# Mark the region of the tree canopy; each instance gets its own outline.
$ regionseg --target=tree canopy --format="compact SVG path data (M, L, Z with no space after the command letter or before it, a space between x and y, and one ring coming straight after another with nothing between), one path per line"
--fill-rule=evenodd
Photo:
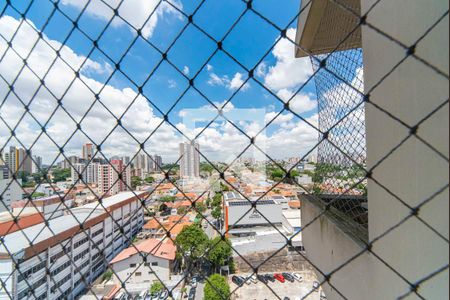
M183 228L181 232L176 238L176 243L178 246L179 250L185 257L189 257L191 260L195 260L201 257L204 253L208 245L209 240L207 235L205 234L203 230L196 225L192 225Z
M150 290L151 295L155 295L162 291L164 288L163 284L161 282L157 281L155 282L151 285Z
M65 180L69 177L71 177L71 170L68 168L64 169L58 168L56 168L52 170L53 180L54 183L58 182L67 181Z
M208 259L214 266L218 267L226 265L232 255L232 249L230 241L227 239L223 240L220 236L210 240L209 244L209 248Z
M218 274L214 274L210 276L206 282L204 289L204 300L219 300L228 299L230 295L230 288L225 277L222 276Z

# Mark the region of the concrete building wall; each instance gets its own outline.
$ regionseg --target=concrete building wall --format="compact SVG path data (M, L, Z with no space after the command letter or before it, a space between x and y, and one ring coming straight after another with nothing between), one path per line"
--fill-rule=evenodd
M21 187L16 181L12 181L12 179L0 179L0 195L2 195L2 199L0 202L0 212L11 210L11 205L12 201L21 200L22 198L23 191ZM21 181L19 178L19 182Z
M170 261L150 255L147 256L147 263L143 263L142 257L138 254L136 254L111 266L115 273L114 280L117 283L125 282L134 284L147 283L151 284L153 281L157 281L159 276L159 280L166 281L170 280ZM156 272L158 277L154 276Z
M330 282L338 291L325 283L324 289L328 299L395 299L409 292L411 288L408 283L415 284L449 263L449 247L448 243L449 217L448 187L419 209L419 217L445 238L440 237L415 217L411 217L411 207L415 207L444 187L449 185L448 160L441 157L413 135L391 155L378 166L378 162L410 134L408 129L370 103L366 105L367 169L377 165L372 175L382 186L369 179L368 188L369 241L375 241L371 252L365 251L366 245L345 221L327 213L315 219L325 209L306 201L302 205L303 238L307 256L318 269L319 280L324 281L323 273L328 274L332 272ZM414 126L448 99L449 89L448 80L413 57L408 58L394 69L397 64L405 58L407 51L396 43L368 26L362 26L362 42L364 58L365 94L370 93L370 101L390 113L410 126ZM411 46L442 16L448 11L448 1L401 0L391 1L361 0L362 15L371 7L367 22L404 44ZM415 54L448 75L449 64L448 15L417 45ZM449 108L447 103L419 126L418 135L448 158ZM419 285L418 293L425 299L449 299L448 269ZM420 299L413 292L407 299ZM409 218L393 230L388 231L405 219ZM406 202L405 207L395 196ZM379 84L387 73L391 74Z
M411 56L405 61L385 80L371 92L371 100L411 126L415 125L441 104L449 98L448 80ZM415 137L411 137L392 155L374 170L373 177L413 208L449 183L448 168L448 161L440 157ZM413 284L449 263L449 245L418 220L413 217L374 244L373 251ZM381 1L370 13L367 21L406 45L413 45L448 9L449 1L396 0L398 1ZM367 94L406 54L406 50L364 25L362 34L365 70L365 89ZM369 104L366 108L367 140L367 158L368 168L374 165L403 139L409 134L409 130L381 111ZM372 241L410 214L410 210L373 181L369 181L369 236ZM424 39L417 45L417 55L448 74L449 64L448 13L446 18ZM410 290L409 286L377 259L372 259L371 264L370 295L375 299L392 299ZM449 111L448 103L419 127L418 134L434 147L448 157ZM421 208L419 216L448 239L449 221L448 187L443 193ZM448 299L448 270L422 285L419 292L427 299ZM362 12L366 11L374 4L376 0L362 0Z
M13 260L9 258L0 260L0 278L9 277L7 281L9 295L0 290L0 300L9 299L11 295L14 300L31 298L30 294L30 287L27 282L31 285L37 297L41 299L55 299L62 297L61 292L66 293L65 299L74 299L85 286L82 276L90 284L107 269L102 256L102 250L108 262L121 251L129 245L129 241L143 225L143 208L136 202L132 202L113 211L114 216L121 220L129 221L129 225L124 226L124 230L131 229L127 234L128 239L124 238L117 227L113 234L112 219L108 217L85 231L76 233L73 237L66 239L55 245L24 261L19 263L14 271L10 270ZM54 273L50 276L46 276L45 267ZM67 255L62 252L62 245L66 246ZM21 276L17 268L24 274L29 275ZM117 242L112 242L115 236ZM73 266L72 262L76 264L77 268ZM58 290L55 285L60 285ZM12 272L13 276L8 276Z

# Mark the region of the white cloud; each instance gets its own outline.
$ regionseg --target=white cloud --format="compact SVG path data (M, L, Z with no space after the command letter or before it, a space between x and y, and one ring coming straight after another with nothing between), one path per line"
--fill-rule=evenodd
M209 64L208 63L206 67L208 72L212 71L213 70L213 66Z
M75 76L73 72L62 60L58 58L45 79L45 86L58 97L64 95L62 102L64 108L76 121L80 121L95 99L93 92L100 92L100 99L111 111L117 117L121 116L134 99L137 99L122 119L122 124L138 141L142 141L162 122L162 118L157 117L145 99L130 88L118 89L112 86L103 84L83 74L70 85ZM21 100L27 104L33 97L29 110L42 125L51 117L46 128L49 135L60 145L64 144L76 129L76 124L60 107L52 117L52 113L57 106L57 101L44 87L33 98L40 81L26 66L14 85L16 91ZM106 155L134 154L139 144L130 137L123 130L117 129L107 138L116 123L116 119L101 105L96 103L81 123L82 128L88 136L98 143L107 137L103 150ZM28 60L28 66L39 76L43 76L57 55L41 40L32 51ZM178 137L170 126L162 125L148 143L148 148L157 153L163 153L172 150L176 153ZM12 51L7 51L8 47L2 38L0 42L0 56L6 52L5 58L0 64L0 73L10 84L23 65L23 60ZM37 124L29 114L17 126L16 137L28 148L39 135L41 131ZM10 126L14 126L20 119L24 109L18 98L11 94L1 108L0 114ZM14 40L13 47L22 55L30 52L32 44L28 42L37 36L33 28L24 22L20 27ZM52 142L44 134L32 149L35 153L43 156L45 164L51 162L56 156L58 151ZM0 34L6 38L10 38L21 22L8 16L0 18ZM79 154L81 145L89 140L80 132L72 137L65 148L67 155ZM65 45L61 51L61 55L68 64L75 68L79 67L85 58L75 53ZM8 88L6 82L0 79L0 99L5 99ZM101 63L90 62L88 69L103 72ZM0 125L0 136L9 136L9 131L2 121ZM54 44L59 42L49 40L44 36L49 43ZM17 141L12 141L12 144L18 145Z
M278 113L274 112L270 112L266 114L265 121L267 123L271 122L276 116L276 118L271 124L283 125L291 121L294 117L293 115L289 113L287 114L282 114L278 115Z
M212 86L225 86L229 83L229 79L226 75L222 77L220 77L216 74L215 73L211 73L209 77L209 79L207 83Z
M256 76L261 77L265 77L267 73L267 64L265 62L261 62L256 69Z
M102 151L106 156L119 155L132 155L138 150L138 142L145 140L164 120L157 116L145 98L129 88L119 89L110 85L104 85L91 77L93 71L100 74L111 71L106 63L90 61L81 76L70 86L75 74L61 59L57 59L53 50L41 40L32 51L28 60L29 67L39 76L43 76L55 58L56 61L45 79L45 86L58 97L64 96L62 100L64 108L76 121L80 121L95 99L94 94L101 90L100 99L107 108L117 117L121 116L135 98L136 100L122 119L122 125L139 141L135 141L123 129L116 129L111 133L116 124L116 119L99 103L95 104L83 120L81 124L83 130L94 142L99 143L106 139ZM263 144L268 154L275 158L300 155L307 152L317 141L317 132L302 121L295 122L291 114L284 114L276 121L278 125L272 134L263 133L257 140L259 146ZM223 160L238 155L250 142L246 137L230 124L222 123L205 130L199 140L203 154L214 160ZM57 102L46 89L41 88L30 105L30 112L43 124L51 117L46 128L48 133L60 145L64 144L76 129L76 125L63 109L59 108L52 117L52 111L57 107ZM146 147L153 153L161 154L166 162L178 159L178 143L182 141L181 137L169 124L163 124L147 142ZM5 58L0 63L0 74L11 84L23 64L23 60L11 51L7 51L8 47L4 41L0 39L0 56L6 52ZM26 66L15 83L15 90L24 102L29 102L41 82ZM31 50L32 46L38 37L33 28L24 23L18 31L12 46L25 57ZM27 114L16 129L17 138L28 148L39 135L41 131L37 123ZM16 97L10 95L0 109L1 116L12 127L17 123L24 112L23 106ZM58 150L44 134L33 148L33 153L44 157L44 163L49 163L56 157ZM89 140L79 131L70 140L65 147L66 155L80 155L81 145ZM5 16L0 19L0 34L7 38L11 37L21 23L11 17ZM61 55L75 69L80 67L85 58L65 45L61 50ZM261 124L254 122L244 122L243 127L248 133L257 133L261 128ZM9 89L4 81L0 79L0 99L4 100ZM0 136L9 137L10 131L0 122ZM230 102L223 110L230 112L237 108ZM50 40L43 36L52 45L61 45L56 41ZM226 86L231 86L232 80L227 79ZM198 128L191 133L199 133ZM219 108L225 103L218 103ZM243 78L235 75L236 79ZM180 128L184 125L178 124Z
M312 67L309 58L295 58L295 45L286 38L280 40L274 48L272 52L277 61L275 65L270 67L269 68L264 80L266 86L275 91L283 89L292 89L307 81L307 80L312 74ZM295 28L291 28L287 31L287 35L290 39L295 40Z
M210 73L208 82L207 83L212 86L221 86L225 87L230 90L234 91L238 89L242 86L241 90L244 91L250 88L250 84L248 82L243 86L241 85L243 85L245 81L243 78L244 74L237 72L231 80L229 78L227 75L221 76L221 77L215 73Z
M243 76L244 76L243 74L238 72L239 73L236 73L232 80L230 82L228 86L229 89L232 90L236 90L240 88L241 88L242 91L248 90L246 89L250 88L250 84L248 82L244 85L243 85L245 81L244 82Z
M169 79L168 82L168 87L172 89L177 87L177 82L175 80Z
M299 93L294 96L293 92L287 89L283 89L277 92L277 96L286 103L289 101L290 106L289 106L291 111L300 114L312 111L312 110L317 109L317 100L309 98L311 96L301 93Z
M120 16L135 28L138 29L142 28L142 35L147 38L151 37L158 22L158 19L165 14L171 14L180 15L177 10L167 3L156 0L123 0L94 0L62 0L62 4L71 6L81 10L89 1L86 12L92 16L101 19L109 21L114 15L113 9L117 9ZM125 22L116 17L112 23L113 26L125 26ZM170 0L169 2L181 10L183 6L178 1ZM157 4L161 2L159 6Z
M190 70L188 66L184 66L183 71L183 72L187 77L190 73Z

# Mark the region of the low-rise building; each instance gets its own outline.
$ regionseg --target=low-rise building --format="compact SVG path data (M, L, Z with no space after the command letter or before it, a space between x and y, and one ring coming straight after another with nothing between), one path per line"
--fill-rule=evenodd
M1 197L0 206L0 212L9 211L11 210L11 204L13 201L22 199L23 193L23 191L20 185L21 180L19 178L19 184L17 181L10 179L0 179L0 193Z
M155 281L166 281L170 280L171 273L176 254L176 247L170 240L164 241L156 239L147 239L120 252L110 263L110 267L114 271L113 280L118 283L128 283L135 284L148 283L150 284Z
M5 235L0 246L0 277L3 287L0 291L0 299L73 299L83 293L87 285L91 283L104 272L108 263L129 244L133 238L143 226L143 210L140 202L147 194L127 192L103 199L101 207L97 202L72 209L67 214L33 226Z

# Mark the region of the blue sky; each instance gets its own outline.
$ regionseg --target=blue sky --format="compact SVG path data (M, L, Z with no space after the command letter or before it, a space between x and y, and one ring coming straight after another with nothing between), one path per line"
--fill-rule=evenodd
M183 14L190 15L196 10L193 21L214 39L221 40L233 24L246 9L246 2L239 0L207 0L199 7L200 1L185 0L171 1L180 11L167 4L158 6L154 19L144 23L149 17L148 2L143 7L144 0L125 0L118 12L129 24L142 26L145 37L136 37L136 30L117 17L106 27L114 12L103 3L113 6L121 2L117 0L93 0L81 16L79 15L86 0L61 0L56 11L50 0L35 0L29 8L29 1L12 0L12 6L25 16L26 23L34 25L48 40L63 43L76 57L86 58L89 54L90 67L84 66L82 70L84 81L92 80L101 85L106 83L113 90L138 92L137 86L143 86L143 94L139 96L140 101L147 102L151 111L145 120L151 123L162 118L178 99L178 103L169 113L170 122L177 126L183 123L183 110L203 108L209 105L205 97L218 105L228 100L234 94L229 109L263 109L271 117L283 109L283 103L252 79L235 94L249 75L244 68L255 70L257 80L285 102L294 96L298 114L313 123L317 115L315 104L315 89L313 81L296 95L297 90L311 74L309 59L294 59L294 45L286 40L276 43L280 36L279 31L252 11L247 11L223 42L224 49L239 62L241 66L221 50L211 57L217 49L216 43L189 22ZM269 144L268 153L279 158L304 155L317 139L317 132L311 131L305 123L288 112L284 112L283 117L266 129L264 141L279 139L299 130L304 130L281 151L275 141ZM300 0L283 0L281 5L277 0L254 0L252 8L281 28L289 28L289 36L294 39ZM157 152L173 159L177 141L163 148L160 142L178 135L176 131L158 139L151 140L151 152ZM222 160L220 139L228 137L225 129L219 124L211 135L222 134L216 140L217 146L211 141L205 141L205 149L217 160ZM20 23L22 16L9 6L2 16L4 22L14 23L20 31L31 30ZM67 146L68 153L77 152L86 138L77 133ZM133 146L119 146L112 143L105 151L110 155L120 155L137 147ZM54 156L56 147L37 144L33 147L43 156ZM155 48L168 53L168 59L174 66L165 61L160 64L161 56ZM116 72L109 78L119 60L121 69L126 75ZM189 87L189 80L199 72L195 79L196 90ZM76 90L74 98L62 99L73 104L84 99L76 99ZM98 41L99 49L95 49L87 36ZM86 133L96 135L96 128L87 126ZM242 124L242 129L252 134L249 124ZM74 30L72 21L78 19L79 29ZM26 128L37 129L36 123L31 122ZM106 132L94 140L99 142L106 137ZM32 137L23 135L22 140L29 139L28 144L32 144ZM126 108L130 100L125 100L119 106ZM184 28L183 32L174 45L173 41ZM137 128L137 134L150 128ZM11 33L1 32L4 37ZM309 137L303 139L302 132ZM6 19L8 15L15 20ZM70 136L68 127L66 137ZM24 42L16 39L17 44ZM56 117L51 121L58 122ZM0 68L0 72L8 72Z

